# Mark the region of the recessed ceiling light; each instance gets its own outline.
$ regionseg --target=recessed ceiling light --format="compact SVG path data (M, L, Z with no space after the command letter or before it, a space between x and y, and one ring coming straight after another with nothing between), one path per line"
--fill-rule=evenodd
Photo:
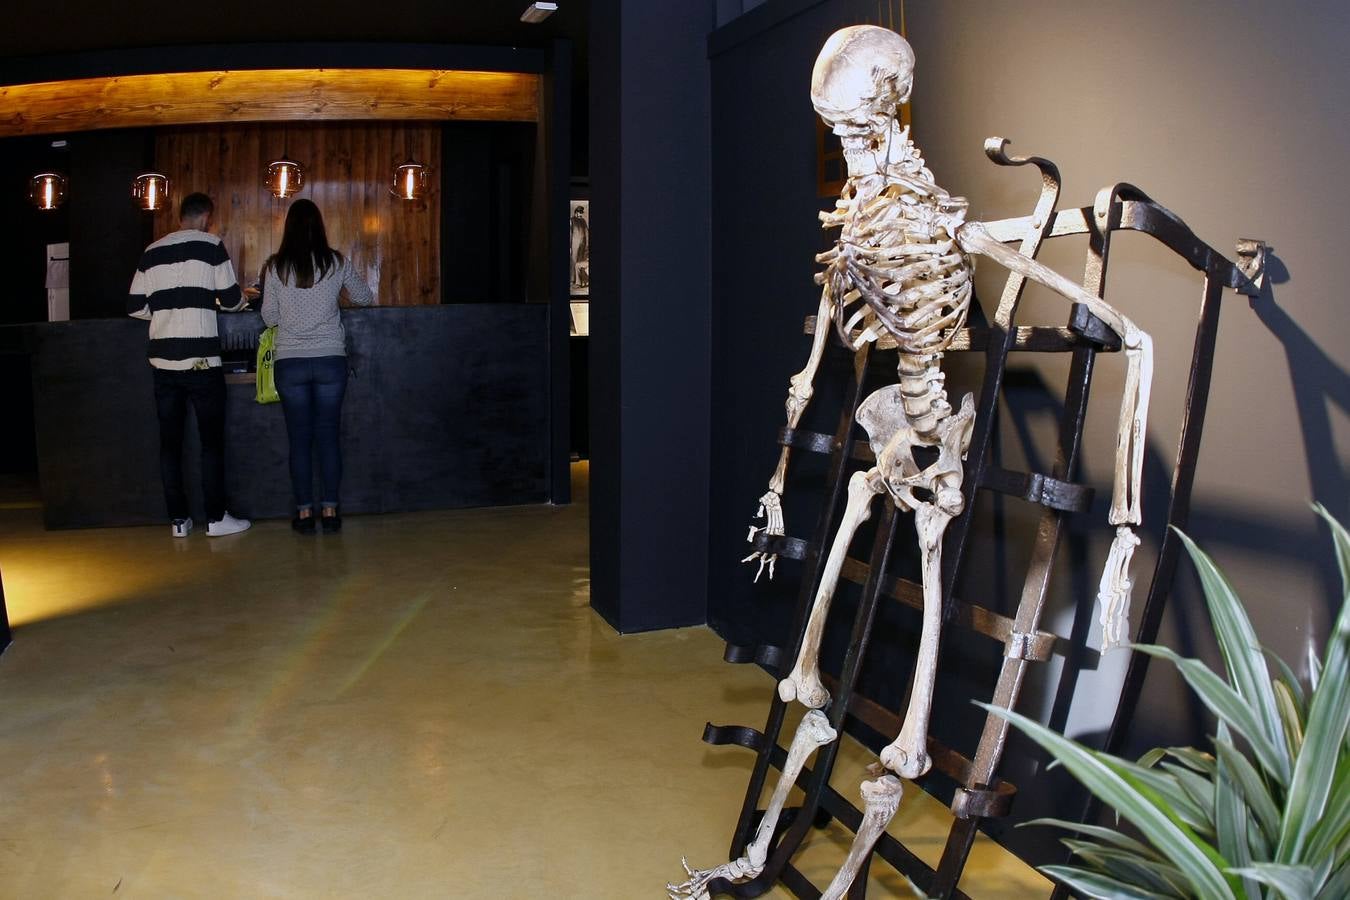
M558 6L556 2L543 2L543 0L538 0L529 5L521 16L521 21L528 23L539 23L556 11Z

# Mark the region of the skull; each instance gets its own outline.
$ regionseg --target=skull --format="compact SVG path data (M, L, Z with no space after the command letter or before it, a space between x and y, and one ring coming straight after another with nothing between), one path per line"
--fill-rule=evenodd
M835 32L826 42L817 59L812 73L811 96L814 109L840 138L849 175L857 177L877 173L886 157L892 128L899 106L908 100L912 84L914 61L913 50L905 39L891 30L871 25L850 26Z

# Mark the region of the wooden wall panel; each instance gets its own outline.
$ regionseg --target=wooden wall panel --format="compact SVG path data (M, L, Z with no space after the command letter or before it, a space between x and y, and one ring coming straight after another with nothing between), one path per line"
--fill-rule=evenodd
M243 283L251 283L268 256L278 248L290 199L279 201L264 186L266 164L284 154L304 165L304 187L297 196L313 200L323 213L330 244L348 256L367 279L380 305L419 305L440 303L440 186L435 167L441 158L441 126L415 123L354 123L291 125L251 124L165 129L156 137L156 167L170 178L173 207L155 214L155 236L161 236L177 228L177 203L192 190L208 193L216 203L214 231L222 237ZM431 169L428 196L422 201L399 201L389 190L394 167L411 156Z

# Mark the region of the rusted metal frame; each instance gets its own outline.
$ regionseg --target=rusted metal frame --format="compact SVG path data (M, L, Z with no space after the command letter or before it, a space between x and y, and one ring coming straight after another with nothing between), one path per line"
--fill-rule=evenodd
M1034 633L1038 628L1058 547L1065 513L1048 508L1042 514L1014 626L1017 633ZM1086 347L1074 355L1065 400L1065 414L1061 424L1057 457L1054 468L1056 477L1067 479L1072 477L1081 448L1083 428L1096 350ZM956 818L937 869L938 875L929 896L948 897L958 882L976 835L980 816ZM983 791L993 784L1006 742L1009 726L1005 719L988 714L966 787ZM1011 709L1015 707L1029 660L1005 654L991 702L996 706Z
M823 571L825 556L823 551L837 519L847 480L845 476L853 440L856 409L864 397L870 348L866 346L853 354L853 378L844 395L849 398L841 413L835 436L837 450L832 454L826 485L827 497L822 507L812 542L807 546L793 627L796 638L790 658L794 658L800 648L815 592ZM737 859L743 855L757 818L758 804L771 761L771 749L777 745L787 707L774 690L764 732L764 745L759 749L738 820L730 843L729 859ZM783 673L774 671L775 678Z
M1241 267L1199 239L1182 220L1132 185L1120 184L1110 190L1125 192L1118 202L1119 206L1117 230L1137 231L1150 235L1184 259L1194 268L1221 281L1223 285L1249 296L1258 295L1259 287L1242 271ZM1051 238L1089 233L1096 207L1057 210L1054 225L1047 236ZM1034 217L1020 217L985 223L991 235L1005 243L1020 239L1030 225Z
M1008 356L1015 339L1015 313L1025 288L1026 277L1016 272L1010 272L994 316L991 318L984 376L969 449L963 486L964 510L949 526L944 541L943 564L943 619L948 621L953 615L953 594L955 579L968 540L975 507L975 496L980 487L986 465ZM1018 251L1029 258L1035 258L1045 237L1053 227L1061 184L1058 168L1050 161L1037 157L1010 157L1005 153L1006 141L991 139L985 146L986 153L994 163L1005 166L1035 165L1041 176L1043 189L1023 234Z
M1053 472L1055 477L1068 482L1074 477L1081 446L1096 351L1091 345L1074 353L1066 393ZM1042 514L1015 619L1018 633L1030 633L1038 628L1059 543L1064 512L1048 508ZM1114 188L1099 193L1089 229L1089 246L1083 281L1084 290L1104 298L1111 231L1119 222L1120 207L1115 200ZM940 861L932 895L943 898L954 890L964 869L978 829L979 816L955 820ZM1010 726L1006 720L988 714L977 748L970 787L983 788L992 782L1000 762ZM1028 660L1005 654L991 702L997 707L1015 709Z
M1167 524L1138 628L1133 639L1134 643L1152 643L1156 638L1183 548L1181 540L1173 529L1184 529L1188 523L1191 497L1209 394L1223 289L1231 285L1219 278L1206 277L1193 352L1176 462L1170 491ZM1140 653L1131 653L1116 710L1102 747L1103 752L1116 755L1123 746L1140 698L1151 657ZM1090 795L1079 821L1089 823L1095 820L1102 804ZM1052 895L1052 900L1062 900L1070 895L1067 888L1060 884Z

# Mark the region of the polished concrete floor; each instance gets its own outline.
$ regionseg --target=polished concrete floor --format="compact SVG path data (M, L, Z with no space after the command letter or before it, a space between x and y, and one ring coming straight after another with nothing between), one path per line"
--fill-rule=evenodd
M699 743L704 720L761 725L773 685L761 671L720 662L721 642L704 627L621 637L589 610L584 467L577 472L583 501L566 508L532 507L349 518L342 536L301 537L274 520L232 538L172 540L167 527L45 532L36 506L11 491L0 505L0 566L16 640L0 659L0 898L657 898L680 872L680 855L707 866L722 860L748 771L748 752ZM975 898L1046 897L1047 882L982 838L962 887ZM912 787L891 829L932 862L940 851L948 813ZM842 857L846 838L829 829L813 836L801 863L823 885ZM850 744L838 768L836 787L853 797L868 756ZM880 873L869 896L914 896L898 875Z

